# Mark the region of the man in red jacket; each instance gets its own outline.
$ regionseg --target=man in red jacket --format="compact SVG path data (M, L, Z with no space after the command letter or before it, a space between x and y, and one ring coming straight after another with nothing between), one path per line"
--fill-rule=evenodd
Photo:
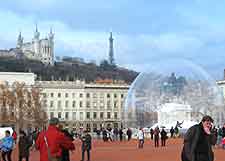
M75 148L74 144L73 143L70 138L66 137L58 128L59 124L59 120L56 118L51 118L49 122L49 126L47 130L48 131L42 131L39 135L36 141L36 147L40 152L40 161L48 161L52 160L57 161L62 157L62 148L70 150L74 150Z

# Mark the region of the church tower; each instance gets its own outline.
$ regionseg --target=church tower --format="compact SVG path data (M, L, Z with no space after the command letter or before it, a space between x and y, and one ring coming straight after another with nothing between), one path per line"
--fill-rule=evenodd
M109 45L109 63L110 65L114 65L115 63L114 54L113 41L114 40L112 34L112 32L110 32Z
M21 33L20 31L17 41L17 48L22 48L23 42L23 38L21 34Z
M50 48L49 46L50 49L49 54L50 64L53 65L54 63L54 33L52 32L52 28L50 28L50 33L48 35L49 44Z
M39 40L40 34L38 30L37 24L36 23L36 28L34 34L34 40L33 38L34 44L34 53L38 55L39 55L40 51L40 47Z

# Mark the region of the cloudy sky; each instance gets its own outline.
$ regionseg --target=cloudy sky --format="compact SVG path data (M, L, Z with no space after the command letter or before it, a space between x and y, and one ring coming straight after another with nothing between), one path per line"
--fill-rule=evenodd
M201 66L216 79L222 79L225 66L225 1L199 0L113 0L109 1L103 0L8 0L0 3L0 48L5 49L15 47L18 34L20 30L26 42L32 39L36 22L41 35L44 39L52 26L55 33L55 56L68 56L83 57L86 61L95 60L98 62L103 59L108 57L108 42L109 32L113 30L113 34L115 41L115 55L116 63L122 66L131 68L138 71L143 71L154 62L174 58L187 59Z

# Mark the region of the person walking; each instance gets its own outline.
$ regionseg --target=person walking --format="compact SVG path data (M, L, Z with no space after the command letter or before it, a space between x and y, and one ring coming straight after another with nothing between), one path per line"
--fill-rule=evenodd
M123 141L123 132L122 127L119 131L119 133L120 141Z
M160 131L158 126L157 126L154 131L154 139L155 147L159 147L159 137Z
M214 155L212 149L212 145L215 145L216 143L216 138L215 134L211 132L211 131L213 120L210 116L207 115L203 117L201 122L200 123L189 128L185 135L184 140L183 151L182 149L181 157L182 161L213 161L214 159Z
M173 127L173 125L170 130L170 137L173 138L174 137L174 133L175 131Z
M151 140L153 140L154 136L154 130L151 128L150 130Z
M103 140L104 142L108 141L107 134L107 133L106 129L103 129L102 134Z
M222 138L224 138L225 136L225 122L222 128Z
M144 142L144 133L141 127L138 132L138 148L141 149L143 148Z
M81 138L82 144L81 148L82 152L82 157L81 161L84 161L85 154L85 150L87 153L87 161L90 161L90 151L92 147L92 138L90 134L89 134L87 130L85 130L83 136Z
M32 143L32 139L31 142L25 132L21 130L19 133L19 144L18 142L19 146L19 161L22 161L24 157L26 160L27 161L29 161L30 147L31 147L33 142Z
M1 140L0 144L0 148L2 155L2 160L5 161L6 161L6 157L7 157L7 161L12 161L11 156L14 143L14 139L13 138L10 134L10 132L11 131L7 130L5 132L5 137Z
M51 118L49 122L48 130L40 132L36 141L36 148L39 150L40 154L40 161L50 161L48 160L55 161L60 161L62 157L62 148L71 150L75 150L75 147L71 139L64 135L59 129L59 122L58 118Z
M70 161L70 156L69 149L62 148L62 156L61 161ZM63 132L66 137L67 137L72 141L74 141L72 133L71 135L68 130L64 129L60 130Z
M127 133L128 141L130 141L132 134L132 132L130 128L128 128Z
M161 146L163 146L161 147L166 146L167 132L163 129L165 128L163 128L160 133L161 137Z
M119 132L117 127L116 128L115 127L113 131L114 135L115 138L113 139L117 141L118 140L118 136Z

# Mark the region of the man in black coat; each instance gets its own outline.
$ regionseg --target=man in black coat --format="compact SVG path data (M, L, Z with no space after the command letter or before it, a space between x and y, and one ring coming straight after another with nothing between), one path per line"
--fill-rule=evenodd
M19 134L20 134L19 139L19 161L22 161L24 157L26 160L27 161L29 161L30 148L32 145L32 141L29 140L29 138L24 131L21 130Z
M211 131L213 120L210 116L204 116L202 120L199 124L195 125L188 129L187 133L185 135L184 140L184 144L181 157L182 159L182 161L212 161L214 160L214 156L211 145L215 145L216 141L216 137L214 133L211 132Z
M87 152L87 161L90 161L90 152L92 145L92 140L91 135L87 132L89 131L85 130L83 136L81 137L82 145L81 149L82 151L82 157L81 161L84 161L84 156L86 150Z
M62 148L62 156L61 161L70 161L70 154L68 149ZM67 136L71 141L74 141L72 134L70 134L68 130L64 129L62 131L66 137Z
M224 139L225 135L225 123L222 128L222 136Z

